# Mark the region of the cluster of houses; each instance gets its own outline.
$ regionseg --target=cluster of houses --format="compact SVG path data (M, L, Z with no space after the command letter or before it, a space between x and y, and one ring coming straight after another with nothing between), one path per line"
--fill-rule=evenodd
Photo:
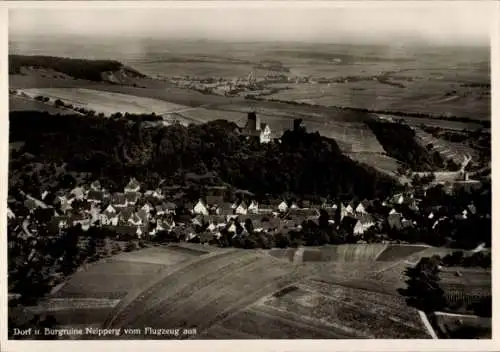
M224 200L224 187L211 187L218 192L213 192L196 202L179 204L165 196L161 189L141 191L141 184L132 177L122 192L112 193L101 187L99 181L95 181L89 185L76 187L66 194L58 195L52 206L44 203L47 192L41 195L40 200L28 195L24 205L31 212L26 219L33 219L36 211L42 209L47 213L49 227L56 232L79 224L85 232L92 226L107 227L120 234L125 234L140 238L153 237L162 232L178 231L188 241L197 237L212 238L221 237L221 231L225 230L237 236L250 232L247 226L252 226L252 232L276 233L302 229L304 222L313 221L317 223L322 209L328 214L330 224L343 227L347 232L356 236L361 236L372 228L380 230L385 226L394 229L400 229L416 226L418 221L409 219L399 209L403 208L415 213L419 213L419 200L412 194L397 194L378 205L378 211L374 211L374 202L368 200L318 204L314 205L306 201L298 203L282 200L261 204L254 200L231 203ZM446 218L431 211L425 216L437 226ZM472 203L457 216L464 219L476 212ZM15 214L8 208L8 218L15 218Z

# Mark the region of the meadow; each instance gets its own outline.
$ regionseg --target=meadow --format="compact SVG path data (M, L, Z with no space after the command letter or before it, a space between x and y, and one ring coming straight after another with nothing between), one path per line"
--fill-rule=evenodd
M449 115L463 117L468 117L481 120L488 120L490 116L490 97L475 89L456 88L447 82L434 82L425 80L421 82L404 82L407 87L403 88L371 80L354 82L323 84L296 84L289 86L291 89L281 91L268 97L285 101L292 101L303 102L327 106L351 107L378 110L396 111L437 115ZM447 96L449 90L457 91L454 95Z

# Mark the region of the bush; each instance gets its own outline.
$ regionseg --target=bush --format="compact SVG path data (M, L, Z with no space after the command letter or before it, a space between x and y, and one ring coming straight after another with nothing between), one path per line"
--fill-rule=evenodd
M129 252L137 249L137 246L135 242L128 242L126 245L124 250L127 252Z

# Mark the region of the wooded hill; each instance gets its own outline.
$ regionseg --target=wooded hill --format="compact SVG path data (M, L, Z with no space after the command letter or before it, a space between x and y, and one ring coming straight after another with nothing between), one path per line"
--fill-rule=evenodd
M12 112L10 116L10 142L24 141L26 146L22 150L11 155L11 170L22 168L26 162L20 157L26 153L32 154L31 163L67 163L67 170L91 173L93 177L119 189L133 176L151 187L156 187L161 179L173 182L189 173L201 175L213 173L223 182L261 195L268 194L279 195L283 194L329 196L335 197L345 195L371 198L386 195L394 191L395 184L391 178L369 167L355 162L343 155L335 141L321 136L317 133L308 133L301 127L294 131L286 131L280 142L274 142L264 145L240 135L238 127L233 123L223 120L219 120L199 125L144 128L140 118L134 123L130 119L71 116L57 116L41 112Z

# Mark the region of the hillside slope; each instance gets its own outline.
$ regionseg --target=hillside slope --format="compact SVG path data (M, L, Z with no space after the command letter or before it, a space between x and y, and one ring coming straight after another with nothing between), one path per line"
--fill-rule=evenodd
M109 60L95 60L77 59L47 56L37 56L9 55L9 75L17 74L26 75L36 73L44 75L77 79L81 79L98 82L107 82L117 84L129 84L132 80L147 77L133 68L128 67L117 61Z
M445 161L438 153L430 151L419 144L416 139L414 131L408 126L400 123L384 122L373 119L365 122L373 132L388 155L398 160L414 171L434 171L444 169L445 165Z

